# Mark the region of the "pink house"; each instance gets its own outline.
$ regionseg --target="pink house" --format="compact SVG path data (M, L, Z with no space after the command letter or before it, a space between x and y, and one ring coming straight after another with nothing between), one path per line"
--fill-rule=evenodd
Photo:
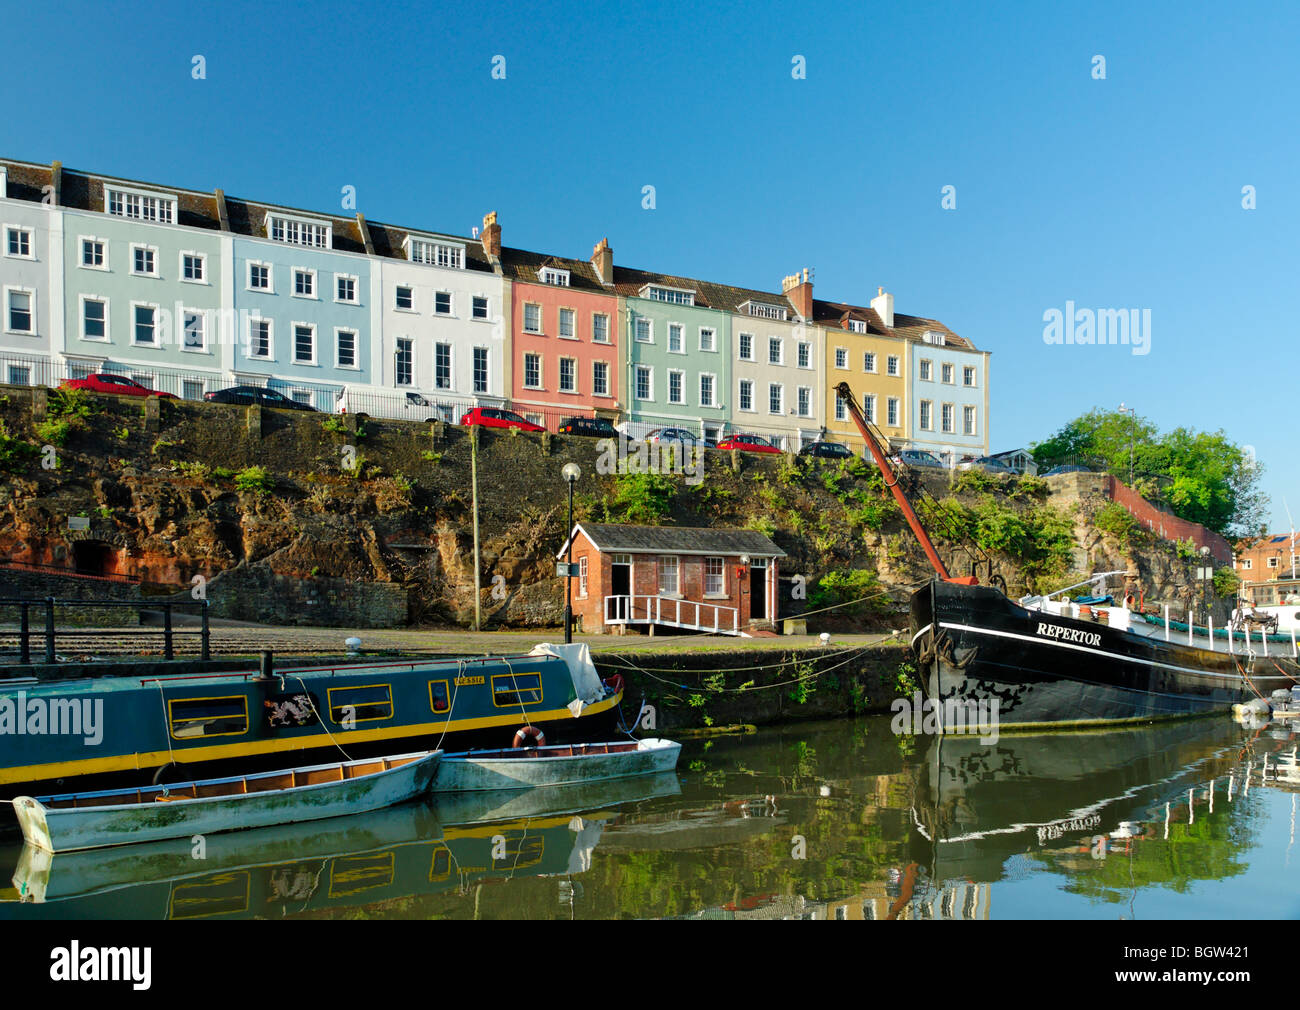
M612 281L613 257L607 239L596 246L590 263L506 248L500 251L501 267L511 286L511 397L514 410L553 431L565 416L603 417L615 422L619 415L619 351L618 300L606 280Z

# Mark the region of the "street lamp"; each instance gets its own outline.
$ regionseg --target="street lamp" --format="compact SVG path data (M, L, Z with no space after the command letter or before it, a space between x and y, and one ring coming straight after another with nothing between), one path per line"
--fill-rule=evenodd
M1209 600L1210 588L1213 577L1213 567L1210 563L1210 546L1203 546L1200 550L1202 564L1198 571L1202 581L1203 600L1208 616L1210 608Z
M569 462L562 469L562 474L568 485L568 524L566 530L567 545L566 572L565 640L565 644L572 644L572 611L571 607L572 581L573 501L574 486L581 473L580 467L575 463Z
M1130 475L1129 486L1132 487L1134 478L1134 448L1136 436L1136 421L1135 408L1128 408L1123 401L1117 410L1122 413L1128 413L1131 417L1130 460Z

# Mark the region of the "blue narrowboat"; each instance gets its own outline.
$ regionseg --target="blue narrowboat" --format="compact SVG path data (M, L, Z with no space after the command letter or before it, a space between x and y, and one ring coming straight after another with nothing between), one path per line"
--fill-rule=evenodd
M0 682L0 784L12 791L64 792L73 781L78 788L169 782L442 747L508 746L525 728L531 741L544 734L554 742L582 742L609 737L622 695L622 678L601 682L585 645L541 645L526 655L159 676L108 676L74 680Z

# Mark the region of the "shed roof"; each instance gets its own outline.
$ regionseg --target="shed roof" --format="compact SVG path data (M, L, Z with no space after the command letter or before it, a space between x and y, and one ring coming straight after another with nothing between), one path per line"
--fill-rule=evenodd
M577 523L570 539L580 530L600 552L655 554L673 553L736 556L747 554L753 556L779 558L787 555L765 535L754 530L583 523ZM567 540L556 558L565 557L568 547Z

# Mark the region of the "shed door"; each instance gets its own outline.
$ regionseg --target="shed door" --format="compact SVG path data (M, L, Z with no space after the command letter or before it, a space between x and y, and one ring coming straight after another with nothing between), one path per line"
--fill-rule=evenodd
M768 562L764 559L756 559L751 562L750 575L751 603L750 620L763 620L767 618L767 602L766 595L768 568Z

